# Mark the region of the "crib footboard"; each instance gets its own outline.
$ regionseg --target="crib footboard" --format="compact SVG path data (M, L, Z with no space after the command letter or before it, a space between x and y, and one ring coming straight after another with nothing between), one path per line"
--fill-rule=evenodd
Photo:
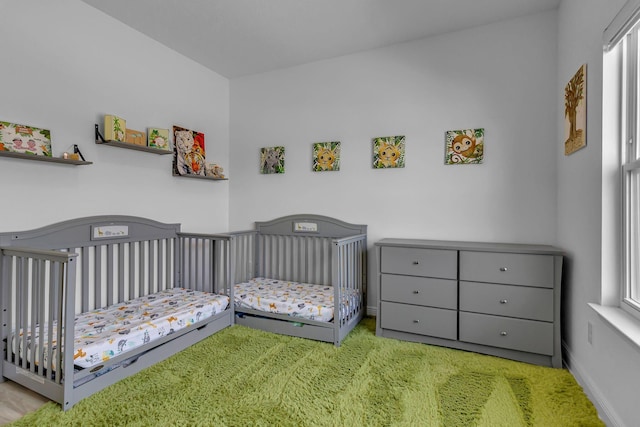
M366 311L367 243L366 234L334 240L332 255L332 282L334 286L335 300L334 322L336 329L336 337L335 344L338 345L363 317Z
M233 300L233 286L236 268L235 259L232 255L231 239L230 235L218 235L202 234L179 232L178 237L178 248L176 256L175 286L219 294L229 295L231 303Z
M54 251L13 248L0 248L0 277L3 285L1 298L2 312L2 322L1 326L3 350L0 377L6 377L57 402L64 402L64 396L70 394L73 384L63 382L63 372L73 372L73 352L57 351L61 348L73 348L74 300L76 281L76 262L77 254ZM31 345L27 337L36 337L37 345ZM43 346L45 341L55 344L51 346Z

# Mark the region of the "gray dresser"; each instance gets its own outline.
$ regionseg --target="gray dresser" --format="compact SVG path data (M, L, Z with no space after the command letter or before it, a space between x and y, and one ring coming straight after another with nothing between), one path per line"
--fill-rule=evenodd
M561 250L552 246L401 239L382 239L375 244L378 269L378 290L377 335L483 353L541 365L556 367L562 367L560 300L563 255Z

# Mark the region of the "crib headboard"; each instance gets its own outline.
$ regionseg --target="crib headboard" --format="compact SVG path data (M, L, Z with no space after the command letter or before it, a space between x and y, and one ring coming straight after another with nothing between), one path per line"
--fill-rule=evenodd
M344 261L336 261L338 256L342 257L345 250L356 261L349 263L358 266L351 273L361 278L357 280L365 283L367 242L366 238L367 226L349 223L327 216L308 214L299 214L287 216L264 222L256 222L256 230L230 234L234 236L233 252L236 268L234 272L236 282L245 281L255 277L266 277L274 279L287 280L319 284L335 284L336 279L334 265Z
M37 249L61 249L135 242L152 239L175 238L180 230L180 224L167 224L140 217L120 215L106 215L81 218L61 222L32 230L17 232L0 233L0 246L7 247L27 247Z
M256 229L259 234L294 235L322 237L339 238L367 233L367 225L352 224L333 218L327 216L308 214L297 214L278 218L270 221L260 222L256 222Z

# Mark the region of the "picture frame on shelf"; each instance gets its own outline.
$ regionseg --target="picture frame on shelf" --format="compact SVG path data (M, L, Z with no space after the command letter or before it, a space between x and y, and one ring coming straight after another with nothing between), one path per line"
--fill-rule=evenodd
M105 115L104 120L104 138L109 141L113 141L126 142L126 120L120 117L113 115Z
M146 136L145 132L135 130L131 129L126 129L126 142L132 144L140 146L147 146Z
M0 124L0 151L5 151L30 155L36 155L50 157L52 156L51 145L51 134L50 130L24 125L1 121Z
M169 150L171 149L169 137L169 129L157 128L147 128L147 145L150 147L165 150Z
M174 146L174 160L173 164L174 172L179 175L192 175L205 176L206 172L205 149L205 138L204 133L199 132L178 126L173 126Z

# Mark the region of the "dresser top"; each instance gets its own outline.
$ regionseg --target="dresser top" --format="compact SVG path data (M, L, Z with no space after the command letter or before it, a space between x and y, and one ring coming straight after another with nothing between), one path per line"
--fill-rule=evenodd
M389 246L455 250L463 250L487 252L502 252L517 253L540 254L563 255L563 251L559 248L548 245L536 245L528 244L506 243L471 242L461 241L425 240L419 239L384 238L375 243L376 246Z

